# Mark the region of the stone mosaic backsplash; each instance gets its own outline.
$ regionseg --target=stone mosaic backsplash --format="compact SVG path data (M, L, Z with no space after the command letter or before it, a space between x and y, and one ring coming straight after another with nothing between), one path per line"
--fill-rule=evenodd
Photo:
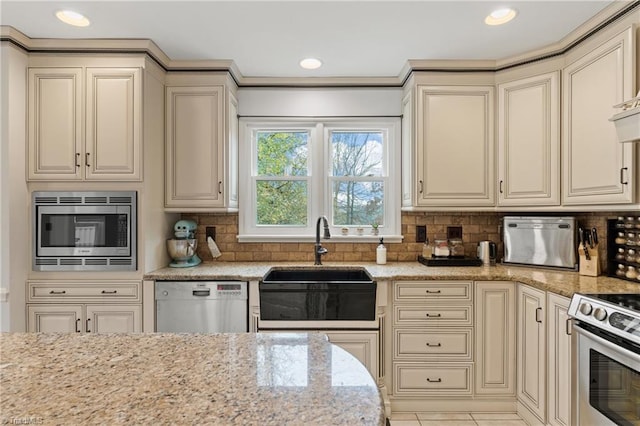
M431 241L447 237L447 226L462 226L465 255L475 256L477 243L483 240L491 240L497 243L499 256L504 251L501 239L501 218L506 215L529 215L525 213L512 214L489 212L402 212L402 234L404 238L403 243L387 243L387 261L414 261L421 252L423 243L416 243L416 225L427 225L427 236ZM197 224L198 254L202 260L211 262L212 258L206 244L205 227L216 226L216 243L223 255L216 260L231 262L264 261L290 261L313 262L313 243L241 243L237 242L238 226L238 213L188 214L184 213L181 218L194 220ZM334 243L329 240L323 240L322 244L330 251L322 259L328 262L344 262L375 261L377 243ZM549 215L575 216L581 225L588 229L597 227L601 241L600 250L601 271L606 271L606 222L619 216L625 216L625 212L591 212L589 213L557 213ZM543 215L538 213L531 215Z

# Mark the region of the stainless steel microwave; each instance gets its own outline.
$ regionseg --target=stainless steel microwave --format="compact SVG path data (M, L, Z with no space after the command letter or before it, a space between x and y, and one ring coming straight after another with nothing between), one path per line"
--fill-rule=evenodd
M32 193L34 244L33 242L33 271L132 271L137 269L137 233L136 229L137 207L137 191L64 192L41 191Z

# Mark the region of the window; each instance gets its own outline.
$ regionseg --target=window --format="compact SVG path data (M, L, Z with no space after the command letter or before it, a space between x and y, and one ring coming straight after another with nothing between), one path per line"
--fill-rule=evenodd
M329 219L333 240L373 239L372 224L377 224L380 235L391 241L400 241L399 160L399 119L346 121L338 119L315 122L278 119L263 121L241 120L240 182L242 193L240 212L240 241L311 241L315 235L316 220L323 214ZM341 231L345 228L349 230L346 235Z

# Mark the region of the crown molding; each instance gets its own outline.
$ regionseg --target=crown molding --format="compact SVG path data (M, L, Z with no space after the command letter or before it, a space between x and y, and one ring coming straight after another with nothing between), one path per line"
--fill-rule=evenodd
M148 55L167 72L204 72L219 71L228 72L239 87L402 87L414 72L426 71L435 72L476 72L480 71L495 72L564 54L613 22L631 13L640 6L640 0L616 0L596 15L581 25L561 40L550 45L506 58L491 60L431 60L411 59L407 61L397 76L373 77L244 77L233 60L172 60L150 39L53 39L31 38L14 28L6 25L0 26L0 41L9 42L30 53L140 53Z

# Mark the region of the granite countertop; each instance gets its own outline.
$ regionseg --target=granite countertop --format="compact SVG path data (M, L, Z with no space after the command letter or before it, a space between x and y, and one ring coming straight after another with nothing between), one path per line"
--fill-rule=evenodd
M640 293L640 281L636 283L606 276L593 277L580 275L576 272L539 268L498 264L494 266L468 267L427 267L417 262L391 262L385 265L364 262L358 263L327 263L321 266L315 266L309 263L293 262L217 262L213 261L189 268L163 268L146 274L144 279L153 280L239 280L254 281L259 280L272 268L362 267L366 269L375 280L435 280L518 281L546 291L550 291L570 298L575 293Z
M272 425L302 424L319 425L384 425L384 409L378 387L364 366L347 352L328 342L322 334L133 334L127 335L4 333L0 335L1 358L0 363L0 419L1 423L40 424L163 424Z

